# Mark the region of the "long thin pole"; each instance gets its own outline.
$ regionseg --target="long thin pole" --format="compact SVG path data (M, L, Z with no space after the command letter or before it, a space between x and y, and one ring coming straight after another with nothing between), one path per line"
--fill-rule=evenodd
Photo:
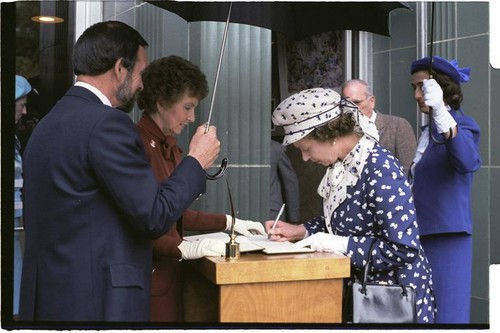
M433 59L434 37L434 33L435 11L435 2L431 2L431 21L430 42L429 67L429 78L431 79L433 78L432 71ZM428 117L429 125L428 123L429 138L434 141L437 142L433 136L432 131L432 120L433 116L432 114L433 112L432 107L429 107Z
M435 2L432 2L431 7L431 38L430 43L429 76L432 80L433 77L432 72L433 58L434 54L433 50L434 46L434 36L435 14ZM432 133L432 125L433 111L432 107L429 107L429 136L431 140L438 144L442 144L446 143L450 141L453 135L453 130L451 127L449 130L449 136L442 141L434 137Z
M223 58L227 36L230 19L231 15L232 5L232 1L229 7L227 19L225 26L219 59L216 71L216 74L212 91L211 101L209 109L209 113L207 121L205 125L205 133L207 133L209 129L214 103L216 91L217 89L219 76ZM227 158L223 158L220 169L216 173L212 175L206 173L206 178L210 180L215 180L225 175L225 171L227 167L228 162ZM233 216L233 225L234 223L234 213Z
M431 7L431 30L430 35L431 33L430 44L430 57L429 70L430 78L432 78L432 70L434 50L434 35L435 15L435 2L432 2Z
M229 8L227 20L225 25L223 37L222 41L220 54L217 68L216 73L214 84L212 91L211 103L210 103L208 119L206 124L205 133L207 133L209 128L214 104L215 96L217 88L219 76L223 58L225 47L225 46L227 39L228 29L231 15L232 5L232 1Z

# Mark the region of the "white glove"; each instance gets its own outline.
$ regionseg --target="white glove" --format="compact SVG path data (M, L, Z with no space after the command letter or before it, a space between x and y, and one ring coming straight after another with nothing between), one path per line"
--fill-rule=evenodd
M235 221L235 231L245 236L250 236L255 234L266 235L264 227L262 223L247 220L243 220L236 218ZM226 215L226 231L230 231L232 223L232 218L230 215Z
M424 96L424 100L425 104L432 108L432 115L437 129L439 133L448 133L450 129L456 127L457 123L449 112L444 103L443 98L443 92L436 80L433 79L423 80L423 85L422 89Z
M349 237L345 236L340 236L322 232L318 232L292 245L297 248L308 246L312 249L319 252L340 252L344 255L347 251Z
M188 260L201 258L207 256L225 256L225 242L221 240L217 239L210 239L206 238L198 241L182 241L178 247L182 255L182 259Z

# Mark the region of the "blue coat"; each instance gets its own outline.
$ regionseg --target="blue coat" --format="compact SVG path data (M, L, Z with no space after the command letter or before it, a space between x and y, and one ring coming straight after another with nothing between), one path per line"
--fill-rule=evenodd
M198 195L204 192L206 184L204 171L194 158L186 157L169 179L159 185L148 163L135 125L125 113L105 105L89 90L75 85L65 95L39 124L34 131L24 153L26 246L22 280L20 320L78 321L148 321L150 316L150 299L152 260L151 240L165 234Z
M457 135L446 144L436 144L432 139L414 169L414 175L413 190L417 215L422 237L421 241L428 254L429 261L433 269L435 285L434 289L436 297L438 310L436 323L469 323L470 313L472 266L472 240L471 236L473 227L471 204L471 190L474 172L480 168L481 162L479 145L480 135L480 129L475 121L460 110L452 110L450 113L457 122ZM433 126L434 138L443 139Z
M481 160L479 148L480 130L476 122L460 110L450 112L456 121L458 128L457 135L446 144L438 144L431 140L420 160L415 167L412 190L414 195L421 235L463 232L471 234L472 230L471 201L470 202L473 173L481 167ZM433 126L434 137L443 140L441 136Z

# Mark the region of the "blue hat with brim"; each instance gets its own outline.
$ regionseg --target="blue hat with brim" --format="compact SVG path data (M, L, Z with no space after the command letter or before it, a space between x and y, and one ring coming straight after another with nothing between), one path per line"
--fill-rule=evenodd
M15 96L15 100L17 100L29 94L32 89L32 88L28 81L23 77L19 75L16 75L16 85Z
M470 77L470 67L466 67L462 68L458 67L458 62L454 59L450 61L438 56L434 56L432 63L432 69L448 76L456 83L459 85L462 83L468 82ZM414 61L411 66L411 74L412 74L418 71L430 69L430 57L427 57Z

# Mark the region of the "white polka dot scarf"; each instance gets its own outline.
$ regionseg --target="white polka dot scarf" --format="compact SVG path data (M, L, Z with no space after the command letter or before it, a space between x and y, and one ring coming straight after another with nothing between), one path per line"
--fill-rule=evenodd
M323 210L325 219L325 223L329 232L332 233L331 222L331 217L336 208L345 200L347 192L347 186L354 186L358 181L367 159L376 142L372 137L365 135L360 138L358 143L345 158L343 161L338 161L332 166L328 168L322 180L319 185L317 192L323 199Z

